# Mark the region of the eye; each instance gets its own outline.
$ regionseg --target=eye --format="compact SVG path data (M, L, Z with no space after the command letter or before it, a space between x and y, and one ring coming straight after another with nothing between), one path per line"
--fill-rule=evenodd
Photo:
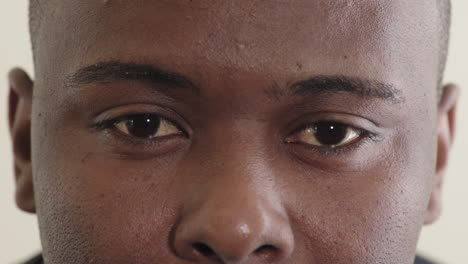
M173 135L182 134L181 130L175 125L171 122L157 115L151 114L136 114L121 118L113 123L114 127L124 134L134 137L145 139L149 139L156 138Z
M345 124L336 122L328 121L314 123L298 131L291 137L286 140L287 143L302 143L315 146L324 147L329 147L333 148L347 145L353 143L359 139L363 133L361 130L357 129Z

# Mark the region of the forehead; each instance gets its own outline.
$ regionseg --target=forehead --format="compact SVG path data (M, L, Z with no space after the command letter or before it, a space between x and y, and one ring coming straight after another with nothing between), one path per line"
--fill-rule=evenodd
M46 21L45 31L42 38L43 48L53 52L40 52L39 57L44 56L46 61L59 61L60 66L53 71L61 71L66 75L81 67L101 61L116 60L156 63L167 68L191 72L195 68L205 70L191 74L208 74L214 69L233 74L259 73L271 76L291 76L307 74L341 74L393 82L397 86L406 86L417 80L418 85L435 87L437 79L438 39L436 20L437 10L435 1L370 0L318 0L234 1L184 0L158 1L140 0L134 1L104 0L93 1L50 1L51 15Z

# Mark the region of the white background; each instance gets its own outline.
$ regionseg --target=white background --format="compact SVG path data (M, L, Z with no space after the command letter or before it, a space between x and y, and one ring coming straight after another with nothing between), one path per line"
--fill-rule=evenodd
M420 252L444 263L455 264L468 264L468 118L464 115L468 113L468 0L453 0L453 22L449 61L445 81L458 83L463 89L459 109L457 138L445 184L444 199L445 205L442 218L435 225L424 228L419 245ZM16 207L14 201L14 177L12 171L12 157L7 122L8 85L6 75L9 69L14 66L21 66L32 74L32 60L28 33L27 0L1 0L0 5L0 170L0 263L16 263L40 250L40 244L37 225L35 216L20 212Z

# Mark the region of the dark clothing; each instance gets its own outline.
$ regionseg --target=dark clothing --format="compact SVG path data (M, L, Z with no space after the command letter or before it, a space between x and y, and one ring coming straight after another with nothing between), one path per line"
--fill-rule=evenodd
M437 263L428 260L421 257L416 256L415 263L416 264L435 264Z
M42 255L39 255L30 260L24 263L25 264L43 264L43 262Z
M42 256L40 255L24 263L25 264L43 264ZM433 262L431 262L423 258L416 256L415 263L413 264L436 264Z

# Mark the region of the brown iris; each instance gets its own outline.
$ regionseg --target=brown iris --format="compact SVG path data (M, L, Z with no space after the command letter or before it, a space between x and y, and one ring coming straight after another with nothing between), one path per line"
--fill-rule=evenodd
M348 128L346 125L334 122L322 122L314 124L313 129L316 138L319 143L323 145L335 146L340 144L346 137L348 133Z

